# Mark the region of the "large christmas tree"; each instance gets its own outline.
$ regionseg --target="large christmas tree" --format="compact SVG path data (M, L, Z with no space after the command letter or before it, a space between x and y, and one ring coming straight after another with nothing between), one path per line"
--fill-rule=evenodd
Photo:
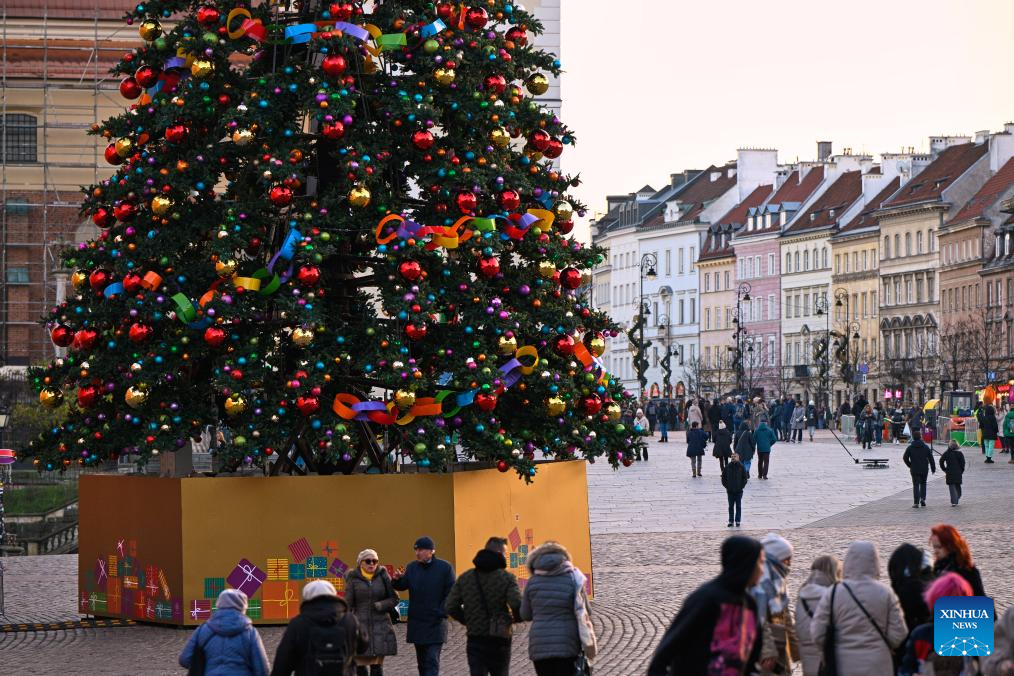
M613 464L629 464L637 436L618 421L628 397L600 366L605 334L616 330L608 317L590 308L583 288L602 253L569 237L574 213L584 209L565 193L578 182L552 164L575 138L552 112L536 102L561 64L529 43L542 26L521 7L501 0L470 6L416 1L259 3L155 0L137 5L127 16L144 40L115 67L131 109L94 127L109 143L105 158L118 168L109 179L87 189L83 209L103 231L97 239L65 254L76 293L46 319L54 343L70 353L32 374L43 406L72 402L69 421L33 442L29 451L42 469L176 451L209 426L226 431L218 466L261 465L277 454L272 471L350 472L364 461L385 471L392 451L436 469L465 456L534 476L539 458L605 457Z

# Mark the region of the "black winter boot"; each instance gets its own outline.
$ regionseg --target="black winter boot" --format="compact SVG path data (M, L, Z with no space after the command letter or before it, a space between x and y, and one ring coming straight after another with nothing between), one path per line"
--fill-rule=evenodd
M369 676L383 676L383 666L378 664L370 666Z
M370 668L367 666L362 666L356 665L356 676L370 676Z

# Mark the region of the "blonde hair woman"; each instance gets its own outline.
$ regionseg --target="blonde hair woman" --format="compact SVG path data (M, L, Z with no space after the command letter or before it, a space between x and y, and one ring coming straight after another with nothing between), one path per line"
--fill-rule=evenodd
M372 549L364 549L357 557L356 567L346 574L345 600L368 637L368 647L355 657L357 676L382 676L384 657L397 654L397 641L392 624L391 611L397 607L399 599L386 569L381 566L377 552Z

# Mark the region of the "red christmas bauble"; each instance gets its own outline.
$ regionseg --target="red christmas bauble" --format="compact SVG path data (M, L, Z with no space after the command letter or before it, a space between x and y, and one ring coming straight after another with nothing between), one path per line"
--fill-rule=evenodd
M500 265L498 259L494 257L482 257L478 263L478 272L484 277L488 279L494 279L500 272Z
M348 22L351 18L354 10L352 3L345 2L343 3L331 3L329 7L329 11L331 18L340 21Z
M527 31L520 27L514 26L505 33L505 39L514 43L516 47L525 47L528 43Z
M488 21L489 16L485 8L476 6L470 8L466 11L465 18L466 23L473 29L480 29L484 27Z
M510 466L505 460L499 460L496 465L499 472L507 472Z
M569 267L560 272L560 283L564 288L572 290L577 288L581 285L582 277L580 271L573 267Z
M119 91L124 98L132 100L137 98L142 94L143 89L134 77L127 77L122 80L119 86Z
M98 268L90 273L89 278L89 283L91 288L96 291L100 291L106 287L111 282L112 276L110 272L102 268Z
M594 415L600 411L602 407L601 399L596 395L587 395L589 396L582 397L579 404L581 409L585 415Z
M165 133L165 139L171 143L178 144L186 140L190 130L183 124L175 124L166 128Z
M197 14L197 19L200 24L205 27L208 28L216 26L219 22L221 17L221 13L217 8L209 6L203 6L198 9Z
M160 75L160 71L150 66L142 66L135 71L134 78L142 87L147 88L154 86L158 82Z
M56 325L51 332L51 340L56 346L63 347L69 347L74 341L74 334L66 325Z
M405 336L414 342L424 339L426 335L427 329L425 324L407 324L404 330Z
M512 211L516 209L520 206L521 199L519 193L512 189L507 189L500 193L498 197L498 202L501 208L505 211Z
M154 330L151 327L145 324L137 322L131 325L128 332L129 340L134 343L142 343L149 339Z
M297 275L298 282L302 286L314 286L319 282L320 276L320 272L319 268L315 266L304 265L299 268Z
M323 124L321 128L321 132L324 137L330 140L338 140L344 135L345 131L344 125L338 121Z
M463 191L456 194L455 201L458 208L462 213L470 213L475 211L477 204L477 198L475 193Z
M75 332L72 345L78 350L90 350L96 344L98 337L97 332L91 329L81 329Z
M542 152L547 158L554 159L560 156L563 151L563 144L559 139L551 138L545 149Z
M545 130L538 129L531 133L528 139L528 143L537 151L542 152L548 147L552 137Z
M99 397L99 391L96 387L89 385L79 388L77 398L78 406L82 408L89 408L95 404Z
M309 416L319 410L320 406L318 397L313 396L305 397L299 396L296 401L296 406L300 413L305 416Z
M203 336L205 343L212 347L219 347L225 341L227 336L224 330L216 326L206 328Z
M454 11L453 4L449 2L438 2L436 5L437 16L441 19L445 20L451 17L451 16Z
M123 280L124 289L129 293L134 293L141 289L143 280L141 276L135 273L128 273Z
M484 77L484 85L487 91L493 92L499 95L505 91L507 84L506 80L503 75L495 74Z
M475 396L475 403L483 412L490 412L495 409L497 402L497 397L495 394L487 393L480 393Z
M621 460L622 465L625 467L629 467L633 464L633 460L631 458L624 456Z
M422 276L423 270L419 262L414 260L406 260L399 264L398 271L402 278L413 283Z
M104 152L104 158L109 164L116 165L122 164L125 158L120 156L116 149L115 144L109 144Z
M555 221L554 226L560 233L565 235L570 233L573 229L575 224L574 224L573 220L566 220L562 221Z
M93 223L97 226L104 229L108 228L115 224L115 217L112 211L104 207L99 207L92 215Z
M330 77L339 77L344 73L347 67L346 59L340 55L334 54L324 58L320 68Z
M283 186L275 186L271 188L269 196L271 201L274 205L279 207L287 205L292 201L292 190Z
M567 334L556 337L552 342L554 351L561 355L566 356L573 354L575 343L573 337Z
M411 142L416 148L424 151L430 149L433 145L435 140L433 134L428 130L418 130L412 133Z
M123 222L127 222L133 219L136 215L138 210L136 205L130 202L122 202L114 206L113 210L113 214L118 221Z

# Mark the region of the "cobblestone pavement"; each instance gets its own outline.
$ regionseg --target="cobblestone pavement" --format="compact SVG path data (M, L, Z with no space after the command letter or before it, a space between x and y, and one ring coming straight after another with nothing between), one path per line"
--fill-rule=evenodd
M988 592L996 599L998 613L1014 605L1014 585L1007 581L1014 562L1014 526L1006 513L1014 492L1014 468L1003 459L995 465L983 465L977 449L965 452L969 463L962 506L951 509L940 473L930 483L927 509L911 510L908 474L900 461L901 447L889 446L865 454L892 458L889 470L863 470L825 433L814 444L776 447L768 482L751 479L745 502L744 533L761 536L770 528L778 528L796 547L790 583L792 594L805 577L809 561L823 552L842 556L852 539L870 539L880 547L884 572L890 551L903 541L925 546L930 525L944 520L959 526L969 539ZM725 501L717 477L717 464L709 456L704 479L693 479L685 472L684 444L654 444L650 461L616 473L602 465L592 466L589 477L597 599L592 610L602 653L595 673L608 676L642 673L658 640L682 600L692 589L718 572L718 546L729 531L725 526ZM18 674L181 674L175 660L190 631L140 625L132 627L0 634L0 673ZM76 556L7 558L6 609L9 621L55 621L75 618ZM463 631L455 626L444 652L444 674L466 675ZM414 652L402 640L398 657L389 660L385 673L395 676L414 675ZM515 639L513 674L528 675L534 673L526 658L527 630L523 624ZM281 635L282 628L265 628L261 633L271 655Z

